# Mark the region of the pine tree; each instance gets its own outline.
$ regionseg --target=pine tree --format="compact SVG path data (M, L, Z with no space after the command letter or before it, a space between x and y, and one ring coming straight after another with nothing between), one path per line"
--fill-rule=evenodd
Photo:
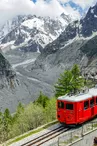
M59 78L57 84L55 86L55 91L56 93L55 94L57 97L63 95L73 93L75 94L77 92L84 86L84 80L81 76L80 74L80 70L78 66L79 65L74 65L72 69L70 70L63 71L65 72L59 76L61 77Z
M80 70L78 66L78 65L75 64L72 69L71 71L72 73L73 78L72 76L72 78L73 92L75 93L81 89L84 85L84 80L82 76L80 74Z
M41 104L45 109L47 102L49 99L49 98L40 91L40 94L38 98L35 103Z
M72 75L71 71L67 70L66 72L65 70L63 74L60 74L60 78L58 80L57 84L55 85L56 93L55 95L57 96L62 95L64 95L68 93L72 90Z
M8 134L10 130L9 127L12 123L11 124L12 119L9 109L5 109L3 116L2 114L2 118L3 130L4 140L7 140L8 138Z

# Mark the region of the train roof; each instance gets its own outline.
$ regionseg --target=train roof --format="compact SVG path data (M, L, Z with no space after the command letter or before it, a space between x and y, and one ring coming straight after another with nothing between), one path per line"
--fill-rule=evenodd
M62 100L72 102L77 102L85 100L91 98L92 96L96 96L97 94L97 88L91 88L93 89L89 89L88 93L81 93L77 95L70 96L66 95L58 97L58 100Z
M97 87L95 88L93 88L89 89L89 93L93 95L91 96L97 96Z
M58 100L70 101L71 102L76 102L80 101L85 100L91 97L91 94L78 94L80 95L68 96L66 95L58 97Z

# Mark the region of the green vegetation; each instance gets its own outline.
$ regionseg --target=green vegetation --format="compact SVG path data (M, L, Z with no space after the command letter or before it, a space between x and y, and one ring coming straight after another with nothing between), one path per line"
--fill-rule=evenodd
M40 93L40 94L38 98L35 102L36 103L41 105L45 108L47 104L47 103L49 100L50 99L41 92Z
M30 132L27 134L23 135L19 137L14 140L13 140L6 145L9 145L23 139L31 135L41 131L45 129L43 128L41 128L35 131Z
M55 86L56 94L54 95L58 96L68 94L74 93L74 94L78 92L82 87L84 87L85 80L84 79L80 74L80 70L78 66L79 65L74 65L72 69L70 70L63 71L65 72L59 76L61 77L59 78L57 84Z
M93 126L94 128L97 127L97 123L94 123Z
M4 113L0 113L0 143L2 143L10 139L25 133L47 123L52 121L56 119L56 99L54 98L48 99L48 97L43 94L41 92L36 102L32 103L28 104L30 105L25 106L20 103L19 104L17 108L16 113L13 115L12 116L7 108ZM24 135L21 137L16 139L16 141L21 139L29 135L34 134L32 132L25 136ZM38 132L41 130L43 130L43 128L41 128L34 132L34 133Z
M8 143L7 145L9 145L23 139L31 135L41 131L49 127L49 126L53 126L51 125L58 123L58 121L54 121L53 123L50 123L46 125L43 127L41 127L37 129L32 131L20 136L13 140Z

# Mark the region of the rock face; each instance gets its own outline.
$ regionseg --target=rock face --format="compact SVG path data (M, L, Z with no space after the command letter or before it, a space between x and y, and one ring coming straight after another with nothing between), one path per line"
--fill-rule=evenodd
M94 7L90 7L90 8L85 18L82 20L80 22L82 26L82 28L81 32L85 38L86 37L92 35L92 33L97 31L97 24L96 26L97 22L97 3Z
M34 97L31 95L34 95L30 92L30 88L28 91L28 87L27 85L31 83L27 82L26 84L25 78L20 79L22 78L17 74L16 73L12 68L12 66L10 64L5 58L2 54L2 52L0 52L0 111L4 111L7 107L11 112L14 112L15 111L17 106L19 102L21 102L25 104L29 103L29 102L34 100Z
M3 103L2 104L2 100L4 102L4 98L6 99L7 98L7 95L4 96L6 97L3 97L2 96L3 91L6 89L6 90L10 90L15 87L16 83L15 79L16 75L14 71L12 69L10 64L9 63L4 57L1 53L0 51L0 109L1 107L2 109L1 105L2 107L5 103ZM5 102L7 101L5 99Z

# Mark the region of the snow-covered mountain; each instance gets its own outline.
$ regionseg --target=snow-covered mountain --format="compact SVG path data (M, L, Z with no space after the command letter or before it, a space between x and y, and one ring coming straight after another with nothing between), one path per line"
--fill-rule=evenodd
M59 16L61 17L57 17L53 19L52 19L49 17L38 17L34 15L34 16L29 15L27 16L18 16L12 20L6 22L6 23L0 30L0 36L1 46L2 50L6 51L6 50L18 48L22 50L22 49L28 51L32 51L36 52L37 51L41 51L47 44L52 42L53 41L63 32L66 27L71 21L71 19L69 15L65 15L64 13ZM30 49L25 49L28 48Z
M17 27L26 19L25 16L18 16L10 20L7 20L5 24L4 25L0 27L0 41L11 31Z
M24 75L26 74L31 78L29 79L34 78L41 82L41 91L42 91L46 94L47 91L49 93L47 94L52 94L53 90L54 91L53 87L54 85L57 81L59 77L60 73L62 73L64 70L69 69L75 64L79 64L82 70L83 74L87 73L89 76L90 78L91 76L91 74L94 73L97 79L97 16L97 3L95 6L91 7L85 17L79 21L75 21L71 23L66 27L65 31L61 33L61 34L56 40L49 44L44 48L42 52L31 66L31 64L26 68L27 69L23 68L23 72L20 67L18 71ZM37 87L38 86L34 84L34 88L36 89ZM43 84L46 83L46 86ZM45 91L44 89L45 87Z

